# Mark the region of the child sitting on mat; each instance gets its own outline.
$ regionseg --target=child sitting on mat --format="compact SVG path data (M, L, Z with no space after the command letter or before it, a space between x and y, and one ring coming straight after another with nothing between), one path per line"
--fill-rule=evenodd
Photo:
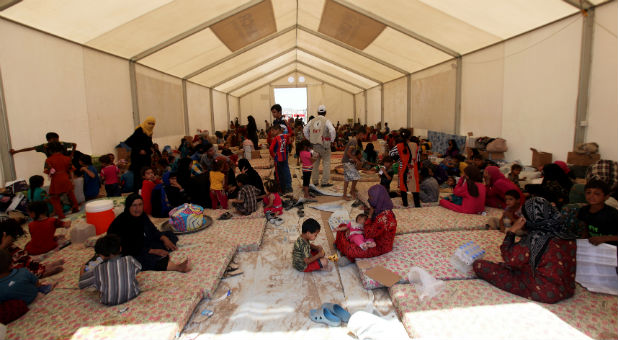
M348 239L358 246L363 250L367 250L368 248L372 248L376 246L376 244L373 239L365 239L364 234L364 225L369 215L363 214L359 214L356 218L355 222L350 222L346 225L341 226L336 228L335 231L342 231L349 230L349 234Z
M325 253L322 247L318 245L311 244L310 241L314 241L319 233L321 228L320 224L314 218L308 218L302 225L301 235L297 239L294 245L292 256L292 264L295 269L302 272L310 272L320 270L330 271L330 267L328 261L325 257Z
M10 269L12 260L10 253L4 249L0 249L0 301L15 300L21 300L28 304L32 303L40 293L47 294L53 289L54 285L40 285L38 278L27 269L26 268Z
M57 228L69 228L71 224L71 221L63 222L62 220L48 216L48 208L46 203L42 201L34 201L28 207L28 211L30 216L33 220L28 226L31 239L25 246L25 250L31 255L38 255L46 253L60 246L66 245L69 241L63 236L55 236L55 232Z
M279 188L277 182L271 179L268 179L265 184L265 188L267 192L263 199L264 205L264 212L268 221L276 215L282 215L283 211L282 200L278 192Z
M618 244L618 232L616 228L618 224L618 211L604 203L609 198L610 190L609 186L606 182L596 179L592 179L585 186L585 197L588 204L580 209L577 217L583 230L584 238L588 238L590 243L594 245L598 245L602 243L609 243L614 245Z
M514 183L517 187L521 187L519 183L520 180L526 180L526 177L520 179L519 176L522 170L522 166L516 163L511 166L511 171L508 175L508 179Z
M142 173L143 181L141 191L141 195L143 199L143 209L146 214L151 215L152 213L152 192L157 184L159 184L162 182L156 178L154 171L151 167L145 167L142 169Z
M249 176L245 174L241 174L236 177L236 182L239 188L237 198L228 200L240 215L249 215L257 210L257 200L260 193L259 189L249 184Z
M500 231L505 232L505 228L510 228L514 222L518 220L522 216L519 191L515 190L509 190L505 192L505 202L506 206L502 215L499 221L499 225Z
M100 293L100 303L107 305L116 305L124 303L134 298L141 293L136 278L136 274L141 271L141 264L131 256L121 256L121 240L117 235L111 234L98 239L95 245L96 256L87 264L82 267L79 282L79 288L82 289L94 286Z

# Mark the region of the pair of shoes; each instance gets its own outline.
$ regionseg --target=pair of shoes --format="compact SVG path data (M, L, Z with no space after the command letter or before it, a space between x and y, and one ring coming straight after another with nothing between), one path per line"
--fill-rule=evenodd
M299 217L304 217L304 211L302 207L298 209L297 213Z
M357 199L355 202L353 202L351 206L353 207L357 207L363 204L360 200Z
M284 221L280 218L278 217L274 217L270 219L269 222L270 223L276 226L278 226L282 225Z
M347 323L350 318L350 313L345 310L344 308L337 304L331 303L325 303L318 309L310 310L310 319L317 323L323 323L335 327L340 326L342 322Z
M320 187L331 187L334 185L331 183L327 183L320 185Z
M229 212L225 212L225 213L221 215L218 219L219 220L227 220L232 218L234 216Z

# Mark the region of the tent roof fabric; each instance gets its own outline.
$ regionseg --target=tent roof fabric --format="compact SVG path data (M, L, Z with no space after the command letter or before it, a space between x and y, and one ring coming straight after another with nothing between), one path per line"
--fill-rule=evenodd
M486 47L575 14L582 9L599 5L612 0L477 0L471 1L449 0L316 0L308 1L286 0L105 0L24 0L0 12L0 17L114 55L131 60L159 71L234 95L243 95L258 87L297 71L351 93L356 93Z

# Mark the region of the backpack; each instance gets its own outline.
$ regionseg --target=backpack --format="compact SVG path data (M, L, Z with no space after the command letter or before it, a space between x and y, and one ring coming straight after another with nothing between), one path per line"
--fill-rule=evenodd
M309 139L312 144L323 144L323 138L326 127L326 119L322 116L318 116L312 120L309 124Z
M171 209L165 191L163 183L156 185L153 190L151 196L152 212L152 216L160 218L161 217L167 217Z

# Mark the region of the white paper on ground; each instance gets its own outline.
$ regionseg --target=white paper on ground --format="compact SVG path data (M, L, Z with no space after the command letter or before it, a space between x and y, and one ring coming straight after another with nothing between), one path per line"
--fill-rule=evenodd
M341 197L343 196L343 194L332 191L319 188L312 184L310 184L309 187L310 189L320 193L320 194L328 196Z
M323 211L335 212L343 209L343 206L341 204L333 203L328 203L326 204L310 206L311 208Z
M387 339L392 340L405 339L409 339L408 335L400 322L396 318L393 320L385 320L373 314L362 311L353 313L347 325L348 329L360 340L374 340Z
M616 246L607 244L593 245L586 239L577 239L577 263L576 276L575 280L590 291L615 295L618 295L618 277L616 273L616 267L618 263L616 250Z

